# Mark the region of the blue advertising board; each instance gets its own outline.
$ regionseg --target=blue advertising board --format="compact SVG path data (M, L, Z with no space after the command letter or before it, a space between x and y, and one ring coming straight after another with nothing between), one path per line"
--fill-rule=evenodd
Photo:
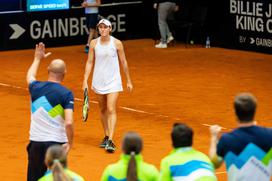
M69 9L69 0L37 0L27 0L27 11L41 11L56 10L60 10Z

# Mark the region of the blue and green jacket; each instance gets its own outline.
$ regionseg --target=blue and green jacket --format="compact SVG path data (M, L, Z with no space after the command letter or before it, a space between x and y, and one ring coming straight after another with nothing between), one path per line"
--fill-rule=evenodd
M182 148L177 148L175 149L167 156L161 161L160 180L161 181L179 181L183 180L198 181L216 181L217 179L214 172L214 167L212 163L208 157L204 154L190 147L186 147Z
M107 166L103 173L101 180L102 181L126 181L127 170L129 161L131 156L129 155L122 154L119 161L117 163L111 164ZM144 162L141 154L137 154L139 155L135 155L137 172L137 176L139 181L158 181L159 172L155 166Z
M65 169L64 171L68 176L72 178L73 181L84 181L84 178L79 175L76 173L68 169ZM46 172L44 176L39 179L38 181L53 181L53 179L52 170L51 172L50 170Z

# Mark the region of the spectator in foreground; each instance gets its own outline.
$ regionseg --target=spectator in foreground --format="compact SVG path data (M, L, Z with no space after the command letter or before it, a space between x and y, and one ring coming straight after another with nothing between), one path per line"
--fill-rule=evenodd
M67 155L63 147L59 145L54 145L49 147L46 153L45 159L45 163L48 168L48 170L45 175L41 178L40 177L39 181L76 181L84 181L84 179L79 175L72 171L67 168Z
M159 173L155 166L152 165L145 162L144 161L142 156L141 153L143 146L142 138L136 133L134 132L128 132L124 137L122 143L122 147L123 153L121 156L120 160L116 163L110 165L105 169L101 179L101 181L121 180L134 181L139 181L137 180L146 181L157 181Z
M172 144L174 148L172 152L169 155L162 159L161 164L160 177L160 181L184 180L197 181L216 181L217 179L215 175L213 165L208 157L204 154L192 148L193 142L193 130L185 124L181 123L176 123L173 127L171 135L172 140Z
M228 133L223 134L218 142L219 132L221 131L221 127L217 125L210 126L211 138L210 153L210 157L217 169L225 160L229 181L239 181L243 180L258 181L268 181L271 179L272 171L271 166L269 167L269 162L271 164L272 156L272 129L259 126L257 126L257 123L254 119L255 114L257 105L257 101L255 97L251 94L247 93L243 93L236 96L234 102L234 107L238 124L238 127L232 131Z

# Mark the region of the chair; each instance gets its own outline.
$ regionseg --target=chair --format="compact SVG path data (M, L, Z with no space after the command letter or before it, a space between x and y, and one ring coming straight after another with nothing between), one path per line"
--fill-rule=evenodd
M176 37L180 34L177 34L183 29L187 30L185 40L186 44L189 44L190 38L191 40L191 35L193 31L199 35L200 41L203 46L204 43L203 38L203 34L206 17L208 8L205 6L197 6L186 9L180 11L182 12L177 12L173 20L169 20L169 24L171 25L171 28L170 28L175 37ZM187 11L185 12L181 13L183 12L181 11Z

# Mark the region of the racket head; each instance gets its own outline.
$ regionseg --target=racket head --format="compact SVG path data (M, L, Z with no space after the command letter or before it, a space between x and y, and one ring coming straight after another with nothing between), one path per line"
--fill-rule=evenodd
M82 112L82 118L83 122L86 122L88 118L89 106L89 101L88 90L89 89L85 88L84 93L84 98Z

